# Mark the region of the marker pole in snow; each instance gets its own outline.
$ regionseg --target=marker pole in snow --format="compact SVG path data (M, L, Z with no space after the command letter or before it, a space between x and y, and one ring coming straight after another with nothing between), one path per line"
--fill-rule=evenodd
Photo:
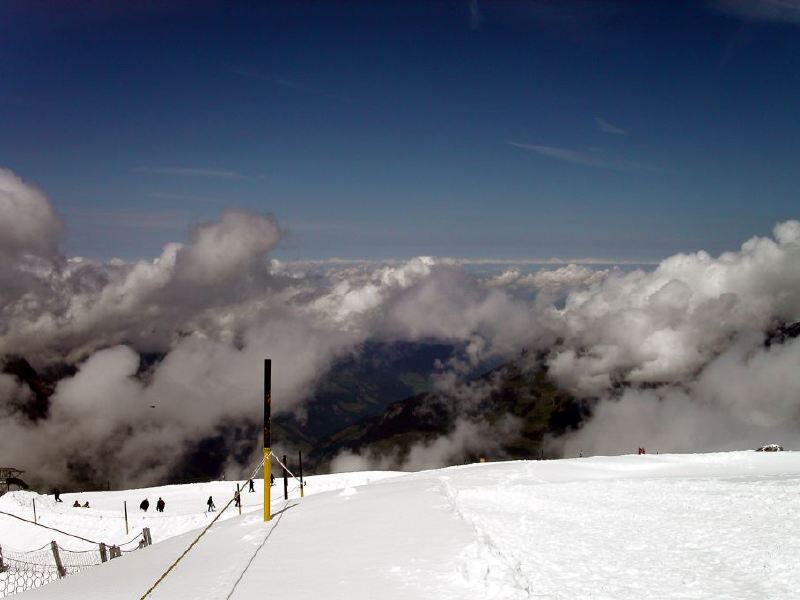
M300 490L300 495L302 499L304 496L304 489L303 470L302 455L302 451L298 451L299 459L299 468Z
M288 472L286 466L287 460L287 456L283 454L283 464L284 492L284 499L288 501Z
M264 359L264 428L263 451L264 460L263 473L264 502L263 513L264 522L271 521L270 498L271 462L270 458L271 448L271 359Z
M124 517L125 523L126 537L129 533L128 518L127 505L127 501L124 501Z

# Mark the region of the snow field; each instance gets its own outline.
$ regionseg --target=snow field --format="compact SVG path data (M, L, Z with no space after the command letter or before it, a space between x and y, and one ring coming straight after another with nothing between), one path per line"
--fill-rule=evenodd
M35 498L39 523L100 542L119 544L139 535L144 527L150 528L153 541L158 542L185 532L205 527L217 514L206 512L206 499L212 495L219 511L232 496L238 483L242 490L242 513L255 512L262 515L263 495L263 481L257 478L254 482L255 492L249 494L246 481L224 481L102 492L65 493L61 495L63 503L56 503L52 495L44 495L23 491L15 491L0 497L0 509L33 521L33 499ZM78 551L93 547L88 543L19 521L0 514L0 544L18 551L30 550L55 540L64 548ZM307 496L351 485L360 485L401 474L394 472L362 472L358 473L327 476L311 476L305 479ZM283 482L277 478L271 492L273 501L283 498ZM226 520L238 516L238 509L231 506L219 520ZM289 479L289 497L295 498L299 496L297 483ZM154 506L160 496L166 503L165 513L158 513ZM127 500L129 533L125 533L123 502ZM146 513L139 509L140 502L146 498L150 500L150 507ZM72 507L76 499L82 504L88 500L90 509Z
M800 578L800 452L758 453L748 451L699 455L652 455L480 464L410 474L336 475L318 477L317 494L273 503L274 520L263 524L259 506L246 504L245 515L232 514L213 528L150 597L155 599L178 598L240 599L257 597L360 600L487 598L500 600L533 598L614 600L697 599L789 599L798 597ZM138 598L199 533L192 530L167 539L154 537L155 545L24 595L33 599ZM162 534L188 527L191 514L171 514L167 493L201 502L213 483L156 490L168 502ZM119 494L141 494L137 491L98 493L97 503L119 501ZM5 528L0 530L0 543L7 539Z

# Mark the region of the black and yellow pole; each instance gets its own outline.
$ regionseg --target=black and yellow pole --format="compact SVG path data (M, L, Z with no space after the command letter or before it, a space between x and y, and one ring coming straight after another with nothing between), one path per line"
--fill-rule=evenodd
M271 451L271 359L264 359L264 430L263 449L264 463L263 470L264 480L263 478L264 498L263 517L265 522L271 521L270 497L271 463L270 457Z

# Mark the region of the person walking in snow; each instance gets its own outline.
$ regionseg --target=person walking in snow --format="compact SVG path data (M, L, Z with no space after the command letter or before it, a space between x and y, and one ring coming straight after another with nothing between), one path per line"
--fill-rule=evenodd
M207 505L208 507L207 512L214 512L215 508L215 506L212 495L211 497L210 495L207 501Z
M241 507L241 498L240 491L238 490L234 493L235 507Z
M81 506L78 500L75 500L74 505L73 503L73 507L81 507Z
M248 483L249 487L249 492L253 492L255 491L254 486L254 480L251 478Z
M156 508L158 512L163 512L165 507L165 502L160 496L157 502L156 507Z
M270 486L273 486L275 481L274 475L271 472L270 474Z
M149 507L149 500L145 498L140 504L140 509L146 513Z
M53 492L54 498L55 498L55 502L63 502L63 501L60 497L60 490L57 488L55 488Z

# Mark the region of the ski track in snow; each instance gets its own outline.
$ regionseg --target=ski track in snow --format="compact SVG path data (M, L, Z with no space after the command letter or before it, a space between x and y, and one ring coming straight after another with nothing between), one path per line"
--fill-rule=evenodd
M459 491L453 487L448 476L440 476L441 490L445 496L452 511L460 519L469 524L476 534L477 540L465 549L460 558L459 572L467 582L478 579L482 584L485 598L499 599L512 598L532 598L531 583L521 568L518 560L507 553L479 523L481 522L473 516L468 516L462 509L458 502Z
M741 599L798 598L798 559L800 555L800 536L789 530L800 516L800 478L797 473L785 475L745 475L718 477L659 475L651 472L648 477L603 479L591 481L547 481L535 476L544 469L535 463L518 463L514 473L498 473L477 487L466 478L442 476L442 489L456 514L475 528L478 548L468 548L462 557L467 578L483 574L485 598L583 598L601 600L679 598L691 599L734 598ZM501 584L503 580L516 588L516 593ZM493 574L504 569L505 577ZM649 457L641 462L653 466Z

